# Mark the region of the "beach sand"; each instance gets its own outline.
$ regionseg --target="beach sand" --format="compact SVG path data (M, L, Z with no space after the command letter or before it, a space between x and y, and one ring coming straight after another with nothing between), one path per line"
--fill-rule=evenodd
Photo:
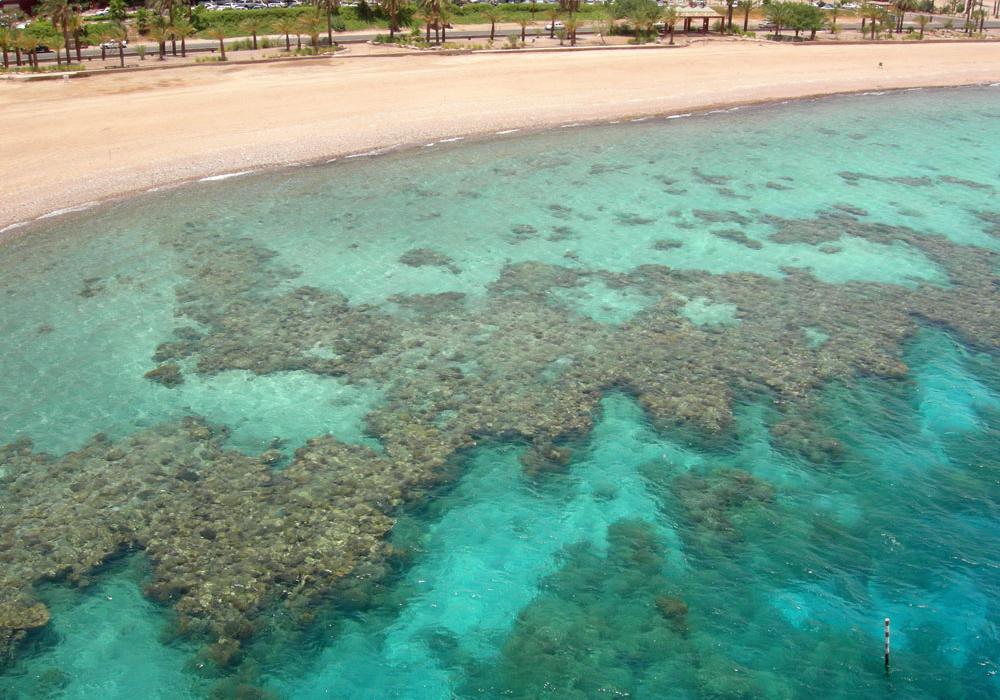
M713 41L676 49L624 50L452 55L415 55L381 58L336 58L255 65L205 66L106 75L70 80L0 82L0 148L4 196L0 200L0 229L56 210L201 177L345 155L460 136L691 111L696 109L855 91L1000 82L1000 46L995 43L794 46L750 41Z

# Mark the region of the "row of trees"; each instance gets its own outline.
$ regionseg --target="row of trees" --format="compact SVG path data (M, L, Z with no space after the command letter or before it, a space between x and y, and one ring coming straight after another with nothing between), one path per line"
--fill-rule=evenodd
M87 32L79 9L69 5L67 0L46 0L40 5L38 14L50 20L50 22L32 24L23 29L16 28L23 18L23 14L18 11L6 11L0 21L0 51L2 51L3 67L8 69L13 53L15 64L19 66L26 64L38 68L38 48L43 45L50 48L56 52L58 64L62 64L64 50L67 63L71 49L75 46L78 62L80 58L81 39Z
M77 63L81 62L81 48L95 40L101 43L114 40L119 42L119 61L124 65L124 43L127 37L127 29L121 21L103 25L98 33L85 24L80 7L72 4L67 0L44 0L36 9L36 17L42 20L32 22L23 28L18 28L24 18L22 13L7 11L0 20L0 47L2 51L4 68L9 68L13 54L15 64L19 66L26 64L38 69L38 48L44 46L56 53L57 65L61 66L65 55L65 62L69 65L71 51L75 51ZM111 0L119 5L122 0ZM105 50L102 45L102 59Z
M424 41L429 44L433 33L435 43L440 44L447 40L447 31L458 9L449 0L418 0L413 5L405 0L381 0L377 10L388 23L390 41L394 40L397 32L406 26L413 26L418 22L424 25ZM562 16L564 36L575 46L580 22L578 16L580 0L559 0L558 4L546 10L545 15L549 21L548 34L554 38L556 30L555 21ZM527 29L533 22L534 10L531 19L518 12L509 12L497 5L486 5L477 11L490 25L490 41L495 41L497 24L504 21L515 21L520 27L520 41L525 43Z
M782 29L793 30L797 38L801 32L810 31L810 39L814 39L817 32L825 27L827 19L823 10L811 4L795 2L773 2L765 7L765 15L768 21L774 25L776 36L780 36Z

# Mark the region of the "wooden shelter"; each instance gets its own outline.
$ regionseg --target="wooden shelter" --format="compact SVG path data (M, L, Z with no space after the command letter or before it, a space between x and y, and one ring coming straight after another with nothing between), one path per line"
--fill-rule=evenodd
M710 7L677 7L678 19L678 23L675 27L675 31L686 33L691 32L693 24L700 20L702 22L701 33L707 34L709 29L709 24L711 20L723 20L723 16Z

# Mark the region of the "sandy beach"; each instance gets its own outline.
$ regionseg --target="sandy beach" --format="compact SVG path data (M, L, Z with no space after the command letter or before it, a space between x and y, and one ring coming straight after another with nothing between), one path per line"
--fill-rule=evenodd
M190 179L469 135L682 112L701 108L856 91L1000 82L1000 47L995 43L799 46L752 42L712 42L674 49L409 56L386 58L337 58L256 65L207 66L95 76L87 79L0 83L0 118L6 126L0 137L4 196L0 201L0 229L57 210Z

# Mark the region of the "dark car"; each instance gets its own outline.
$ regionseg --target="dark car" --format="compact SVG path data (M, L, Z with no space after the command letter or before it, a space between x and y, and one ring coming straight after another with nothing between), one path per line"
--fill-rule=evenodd
M53 52L47 45L39 44L35 49L35 53L48 53Z

